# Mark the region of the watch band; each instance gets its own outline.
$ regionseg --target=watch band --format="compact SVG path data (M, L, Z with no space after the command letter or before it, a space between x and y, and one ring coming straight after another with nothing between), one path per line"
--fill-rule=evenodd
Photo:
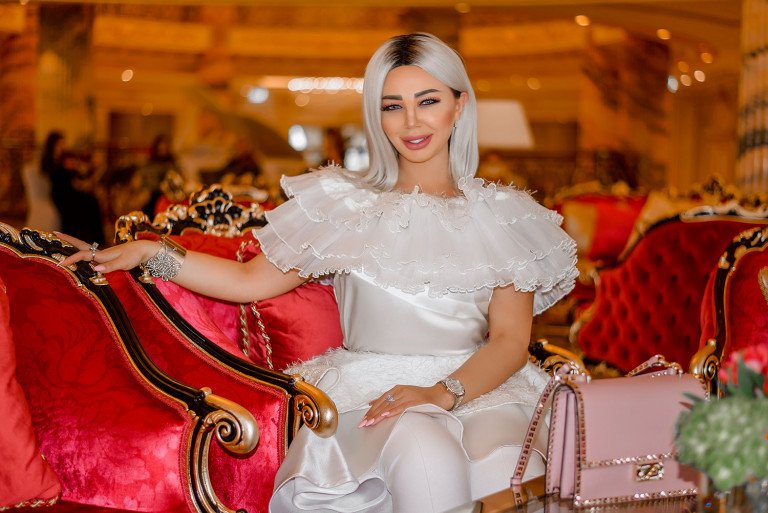
M437 383L442 384L454 397L454 403L448 411L452 411L456 409L462 402L465 395L465 390L463 385L458 379L447 377Z

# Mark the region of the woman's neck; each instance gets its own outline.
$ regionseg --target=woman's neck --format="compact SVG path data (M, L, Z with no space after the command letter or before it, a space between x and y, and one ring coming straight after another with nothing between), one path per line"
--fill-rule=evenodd
M418 186L421 192L432 195L450 197L460 195L449 169L447 159L443 162L429 162L417 163L401 160L398 172L398 179L393 189L408 193Z

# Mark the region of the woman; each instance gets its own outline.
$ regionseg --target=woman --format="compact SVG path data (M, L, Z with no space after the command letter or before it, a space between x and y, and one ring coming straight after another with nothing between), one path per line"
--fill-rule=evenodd
M478 163L474 96L460 57L440 40L426 33L391 38L374 55L366 68L363 102L371 165L361 176L334 167L282 180L289 201L268 214L269 225L255 233L265 253L244 265L190 252L185 257L157 242L140 241L96 252L81 241L67 239L83 250L63 263L93 258L99 271L131 268L144 261L153 273L210 296L243 303L284 293L311 278L333 274L346 346L291 368L329 393L341 413L336 436L322 440L306 428L299 431L277 476L270 511L349 511L417 513L444 511L507 486L533 406L546 380L526 359L533 314L548 308L572 288L575 276L575 244L558 226L562 218L537 204L524 191L487 185L473 177ZM541 459L529 468L532 473L544 471Z

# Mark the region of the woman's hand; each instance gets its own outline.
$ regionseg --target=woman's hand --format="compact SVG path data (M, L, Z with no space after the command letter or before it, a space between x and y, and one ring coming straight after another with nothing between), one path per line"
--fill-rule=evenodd
M358 427L372 426L386 418L398 415L410 407L422 404L434 404L447 410L454 405L454 396L442 384L438 383L430 387L425 387L398 385L392 388L370 403L370 408L363 418Z
M54 232L59 238L80 250L63 260L58 265L68 266L81 261L95 262L94 271L105 273L117 270L129 270L146 261L157 253L160 249L159 243L146 240L133 241L100 250L94 250L90 244L74 237L58 232Z

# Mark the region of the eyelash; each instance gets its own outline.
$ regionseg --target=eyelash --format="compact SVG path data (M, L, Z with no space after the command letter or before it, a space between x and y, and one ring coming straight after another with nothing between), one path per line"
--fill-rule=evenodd
M429 97L424 99L418 104L421 106L427 106L436 104L441 101L437 98ZM380 110L383 112L393 111L400 107L400 104L391 104L387 105L383 105Z

